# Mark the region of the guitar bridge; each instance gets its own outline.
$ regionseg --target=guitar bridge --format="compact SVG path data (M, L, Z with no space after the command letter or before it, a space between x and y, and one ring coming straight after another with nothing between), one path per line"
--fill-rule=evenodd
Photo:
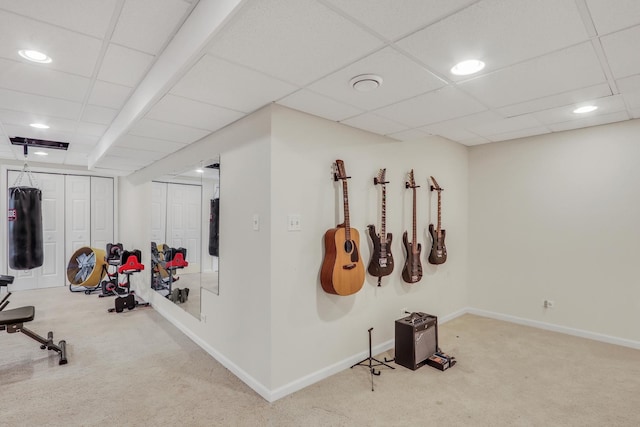
M343 269L348 270L352 269L356 267L356 264L354 263L352 263L350 264L345 265L344 264Z

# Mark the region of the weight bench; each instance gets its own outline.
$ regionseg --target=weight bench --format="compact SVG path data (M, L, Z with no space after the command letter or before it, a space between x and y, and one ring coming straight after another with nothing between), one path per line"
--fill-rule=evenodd
M41 344L39 348L44 349L52 350L60 354L59 364L63 365L67 363L66 350L66 343L63 339L57 345L53 343L53 332L49 331L47 339L44 338L23 326L24 323L32 321L35 316L35 310L34 306L25 306L8 310L3 310L9 303L8 299L11 294L7 289L7 293L0 303L0 331L5 330L9 333L13 333L20 332L37 341ZM13 282L14 278L13 276L0 275L0 291L3 286L7 286Z

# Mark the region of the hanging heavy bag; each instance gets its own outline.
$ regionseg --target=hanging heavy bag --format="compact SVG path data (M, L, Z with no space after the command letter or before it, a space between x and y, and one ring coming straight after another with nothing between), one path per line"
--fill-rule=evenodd
M41 189L19 186L21 187L10 187L8 193L8 226L9 248L9 267L14 270L27 270L43 266L43 236L41 203L42 199Z
M210 215L209 244L208 249L209 255L214 256L219 256L219 198L211 199Z

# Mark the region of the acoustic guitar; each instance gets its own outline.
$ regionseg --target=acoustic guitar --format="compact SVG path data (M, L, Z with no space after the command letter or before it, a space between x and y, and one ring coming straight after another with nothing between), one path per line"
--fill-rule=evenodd
M429 224L429 231L432 241L432 247L428 259L429 263L437 265L445 263L447 259L447 252L445 244L445 238L446 232L441 227L441 193L444 189L440 187L434 177L430 176L433 185L430 186L431 191L437 191L438 195L438 203L437 226L434 230L434 224Z
M373 244L373 251L367 271L373 276L378 278L378 286L380 286L380 278L389 275L393 270L394 266L393 257L391 251L392 233L386 233L386 184L389 182L385 180L386 169L380 169L377 177L373 177L374 185L381 185L382 191L382 198L381 227L380 234L376 234L375 225L368 225L368 232Z
M327 230L324 236L325 255L321 270L321 284L325 292L344 296L353 294L359 291L363 286L365 275L364 265L361 258L359 248L359 234L357 229L350 227L347 181L350 177L346 176L343 160L336 160L335 166L336 170L334 176L335 181L342 180L344 208L344 222L331 229Z
M420 258L421 248L421 244L417 242L416 200L416 188L420 188L415 183L413 168L409 174L408 180L405 184L405 188L411 188L413 193L413 223L412 242L408 241L407 230L403 234L403 243L405 248L406 258L405 264L402 273L403 280L408 283L416 283L422 279L422 267Z

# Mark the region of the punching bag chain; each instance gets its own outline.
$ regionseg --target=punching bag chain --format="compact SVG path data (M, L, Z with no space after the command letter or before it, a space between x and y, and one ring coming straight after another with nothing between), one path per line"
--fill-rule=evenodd
M27 162L27 156L28 150L26 144L24 147L24 164L22 169L15 182L14 183L14 187L21 186L23 177L26 173L29 179L29 184L30 182L31 187L38 188L37 182L35 177L31 171Z

